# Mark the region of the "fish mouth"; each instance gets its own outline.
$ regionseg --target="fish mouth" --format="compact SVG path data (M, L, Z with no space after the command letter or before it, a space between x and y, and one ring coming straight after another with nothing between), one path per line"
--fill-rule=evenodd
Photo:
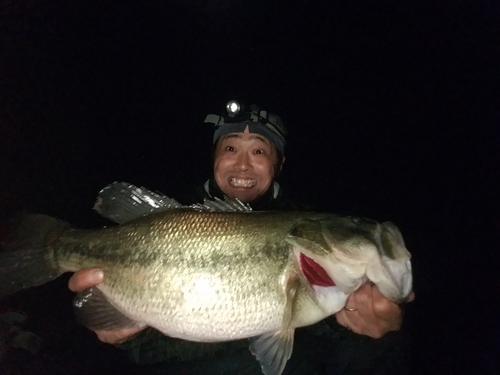
M256 185L258 180L249 178L243 178L231 177L229 180L230 185L234 187L243 188L250 188Z

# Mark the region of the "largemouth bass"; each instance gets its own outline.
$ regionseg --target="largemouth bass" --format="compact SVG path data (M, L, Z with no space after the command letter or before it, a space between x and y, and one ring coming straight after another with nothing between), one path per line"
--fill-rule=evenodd
M388 299L397 303L405 302L412 289L410 255L405 246L401 233L394 224L324 213L272 211L252 212L250 208L238 202L217 200L186 207L167 197L126 183L113 183L100 192L95 208L100 214L120 224L100 229L73 229L66 223L44 215L30 215L18 224L17 240L7 241L0 255L0 296L45 283L65 272L75 272L84 268L97 267L104 271L104 281L96 287L77 295L74 304L78 319L92 330L109 330L131 327L151 326L169 336L200 342L216 342L250 338L250 349L260 363L264 374L280 375L292 352L294 329L313 324L343 309L349 295L366 282L373 282Z

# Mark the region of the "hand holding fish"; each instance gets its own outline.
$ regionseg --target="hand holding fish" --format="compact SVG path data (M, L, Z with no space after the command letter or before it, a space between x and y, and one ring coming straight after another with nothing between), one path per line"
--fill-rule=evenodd
M103 272L99 269L89 268L91 269L84 269L73 274L69 281L68 286L70 290L76 293L82 292L97 285L103 281ZM104 330L100 330L94 331L100 341L109 344L119 344L126 341L145 328L133 327L131 328L124 328L110 331Z
M380 338L389 331L398 331L401 327L403 316L401 307L386 298L374 284L367 283L351 294L347 300L346 307L335 314L336 319L339 324L348 328L357 334L366 335L375 338ZM409 303L414 300L414 293L412 292L408 300Z

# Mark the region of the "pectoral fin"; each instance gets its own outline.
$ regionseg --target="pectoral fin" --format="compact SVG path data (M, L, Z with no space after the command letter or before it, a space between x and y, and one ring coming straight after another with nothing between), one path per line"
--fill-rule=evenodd
M141 323L135 322L123 314L110 304L102 292L96 288L90 288L76 295L73 302L75 313L78 321L93 331L106 330L110 331L125 328L140 327Z
M291 266L284 283L284 289L286 296L286 301L281 330L274 332L270 332L258 337L250 338L250 350L255 355L261 366L262 372L266 375L280 375L283 371L288 360L291 356L293 348L294 334L295 329L290 327L293 306L296 294L300 281Z
M265 334L259 337L251 339L250 350L255 355L261 366L262 372L266 375L280 375L283 371L288 360L292 354L294 334L294 329L287 329L287 330Z

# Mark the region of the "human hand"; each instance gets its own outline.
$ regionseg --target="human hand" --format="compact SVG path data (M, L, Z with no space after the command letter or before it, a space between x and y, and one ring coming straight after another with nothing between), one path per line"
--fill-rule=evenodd
M386 298L374 284L367 283L349 296L345 308L335 314L338 323L348 328L357 334L366 335L375 338L379 338L390 331L396 331L401 328L403 317L402 311L400 307ZM415 299L413 291L408 300L409 303Z
M69 289L74 292L82 292L87 289L95 286L102 282L104 277L102 270L93 268L81 270L73 274L70 279L68 285ZM133 327L129 328L125 328L113 331L95 331L96 334L99 340L105 343L112 344L120 344L127 340L145 328L146 327Z

